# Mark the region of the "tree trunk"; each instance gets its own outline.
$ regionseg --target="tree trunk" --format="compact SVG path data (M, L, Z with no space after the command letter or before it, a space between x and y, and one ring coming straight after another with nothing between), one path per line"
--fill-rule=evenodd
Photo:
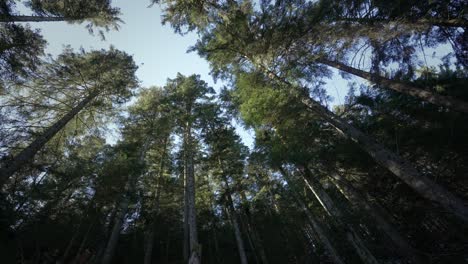
M371 204L354 189L351 184L335 172L331 172L328 176L337 188L351 203L358 204L360 209L364 209L373 220L375 221L377 228L384 232L392 241L398 248L397 252L401 254L404 257L406 257L412 261L412 263L424 263L419 255L416 251L398 231L386 219L390 218L382 216L385 215L379 207Z
M111 261L114 255L115 251L119 238L124 219L128 209L130 202L130 200L128 196L130 192L133 188L129 186L128 191L120 204L120 208L116 214L113 227L106 247L104 251L102 259L101 264L107 264L111 263ZM129 184L132 185L134 184Z
M188 209L188 200L187 202L188 197L187 190L187 186L186 181L187 183L185 172L184 175L184 208L183 212L184 216L184 223L183 221L184 226L184 230L183 249L183 253L184 263L188 263L189 257L190 248L189 243L189 238Z
M344 264L340 256L321 226L314 218L312 214L296 193L294 184L290 181L289 177L285 171L280 167L280 171L288 184L292 190L292 195L300 207L304 212L311 225L313 229L317 235L332 259L334 263L339 264Z
M394 153L384 147L365 134L310 98L304 96L301 101L309 108L317 113L334 127L345 137L350 139L354 142L366 152L379 164L386 168L403 181L423 197L439 204L447 210L465 221L468 221L468 208L462 200L452 194L447 190L430 179L422 175L406 160L404 160Z
M10 160L7 161L0 169L0 190L10 177L21 168L31 162L31 161L38 151L40 151L48 141L54 137L58 132L66 126L68 122L72 119L84 108L100 93L96 90L90 94L86 97L80 102L70 111L50 127L47 129L37 138L17 155Z
M116 249L120 234L121 229L130 204L130 199L131 195L135 192L136 186L136 174L129 175L126 183L124 196L120 204L119 209L116 214L113 227L105 250L102 259L101 264L107 264L111 263L113 257ZM149 140L146 140L141 149L138 162L143 165L146 152L150 142Z
M267 259L263 243L256 229L250 214L250 210L249 210L248 206L243 206L243 213L245 220L245 225L248 231L251 235L255 245L253 248L258 248L259 254L260 254L261 262L264 264L268 264L268 259ZM242 191L240 194L243 201L247 201L246 197L244 192ZM242 214L241 216L241 222L242 220Z
M152 218L149 224L149 230L147 235L147 239L145 247L144 260L144 264L150 264L152 257L152 252L154 245L156 222L157 214L158 216L160 197L161 189L160 184L161 186L161 178L163 177L164 167L164 162L168 139L167 136L164 140L163 150L160 163L159 169L159 173L157 177L155 202L153 208Z
M464 19L456 19L458 18L450 19L426 19L424 18L415 20L401 19L394 19L372 18L348 18L344 17L342 18L338 18L338 22L355 22L365 24L373 24L377 23L384 24L390 24L390 23L394 24L398 23L401 24L422 25L444 27L468 27L468 21Z
M335 249L330 240L321 226L314 218L312 214L301 200L296 196L297 197L295 197L300 206L303 210L313 229L318 236L320 240L321 241L333 260L334 263L339 264L344 264L336 249Z
M343 136L353 141L363 150L367 153L379 164L387 169L403 181L423 197L441 205L445 209L466 222L468 222L468 206L466 206L464 201L460 199L441 186L419 173L412 165L409 161L403 159L380 144L370 137L351 125L310 97L310 96L287 80L281 77L261 64L255 64L271 79L290 86L289 93L300 100L306 106L331 125ZM252 61L249 57L244 56Z
M78 20L82 20L80 19L68 19L64 17L60 17L40 16L25 16L19 15L21 16L0 16L0 22L50 22L65 21Z
M397 81L375 74L351 67L339 62L321 58L316 61L326 65L340 70L360 77L369 81L378 83L383 85L382 89L383 88L388 88L397 92L412 96L439 106L446 107L464 113L468 113L468 103L449 96L440 95L402 82Z
M248 263L243 239L242 240L242 235L239 227L238 216L235 210L233 202L229 185L227 178L224 175L224 179L226 187L226 196L228 204L228 209L231 221L234 228L235 235L238 249L240 257L240 263L242 264L246 264Z
M186 203L187 210L189 233L190 256L189 263L192 264L196 264L200 263L200 254L201 249L198 240L196 221L195 196L195 182L192 146L191 124L188 120L185 125L184 146L184 160L185 164L184 169L186 183L187 205ZM191 113L191 109L187 109L187 113Z
M72 263L73 264L78 263L79 258L85 246L89 236L90 232L92 229L94 224L92 223L91 223L88 228L81 242L74 259Z
M352 225L351 225L344 219L344 215L328 194L325 191L321 186L321 183L315 179L309 169L305 166L304 171L303 179L305 183L313 193L322 206L328 213L336 222L338 227L341 227L345 229L346 237L354 249L361 259L363 263L373 264L377 264L379 263L367 247L361 236L357 232ZM309 183L308 179L312 180L313 184Z

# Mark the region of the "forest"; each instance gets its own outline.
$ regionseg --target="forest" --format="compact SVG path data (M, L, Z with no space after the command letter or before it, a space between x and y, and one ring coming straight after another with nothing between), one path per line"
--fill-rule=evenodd
M49 42L33 24L66 23L84 27L98 38L126 26L119 9L109 0L0 0L0 262L25 264L224 263L284 264L288 263L383 264L468 263L468 23L468 2L459 0L148 0L131 3L163 12L158 21L171 29L172 34L197 36L189 51L197 54L209 64L211 77L225 84L217 90L198 74L167 76L166 85L142 86L137 74L139 66L132 55L111 45L108 49L65 49L56 57L45 52ZM338 75L345 80L343 100L334 99L326 85L335 83ZM252 147L245 143L239 127L254 134ZM110 127L118 131L117 135L109 133Z

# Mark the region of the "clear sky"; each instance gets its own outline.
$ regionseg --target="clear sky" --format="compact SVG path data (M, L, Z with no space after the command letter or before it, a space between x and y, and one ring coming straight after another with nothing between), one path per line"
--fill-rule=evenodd
M209 64L195 53L187 53L187 49L196 42L197 37L194 33L183 36L174 33L170 26L161 24L161 11L159 6L148 7L150 0L114 0L112 5L120 8L122 13L121 18L125 23L121 25L119 31L110 31L105 34L106 39L102 40L97 34L93 37L83 25L71 24L64 22L54 22L32 23L31 27L40 28L44 37L49 42L46 52L55 55L60 54L66 44L76 49L83 47L85 50L107 48L111 45L132 55L139 66L137 73L143 87L154 85L163 86L168 78L174 78L178 72L185 75L198 74L210 85L216 88L221 87L222 83L215 84L209 73ZM347 89L346 82L337 76L326 86L330 95L335 98L334 104L342 104ZM237 126L237 130L246 145L252 146L252 133ZM27 12L23 8L22 13Z

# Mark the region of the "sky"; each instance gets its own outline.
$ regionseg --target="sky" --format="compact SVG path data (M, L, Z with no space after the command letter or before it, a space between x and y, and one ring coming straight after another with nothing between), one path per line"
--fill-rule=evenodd
M187 53L188 48L196 42L197 38L196 34L187 34L183 36L174 33L170 26L161 24L161 9L157 4L149 8L150 0L113 0L112 5L120 8L122 13L120 17L124 22L118 31L110 31L105 34L105 40L101 39L98 34L90 35L84 24L71 24L64 22L50 22L32 23L31 27L40 29L48 44L46 51L54 56L60 54L65 46L69 45L75 49L83 48L87 50L96 49L108 49L111 45L132 55L139 68L137 74L143 88L154 85L163 86L168 78L174 78L178 72L185 75L198 74L211 86L217 90L224 84L220 82L215 83L213 79L209 74L210 69L208 63L193 52ZM347 88L347 82L335 74L335 78L326 85L327 92L336 100L331 104L342 104ZM252 147L253 141L253 132L244 129L236 124L236 129L246 146ZM19 7L21 13L27 13L25 9Z

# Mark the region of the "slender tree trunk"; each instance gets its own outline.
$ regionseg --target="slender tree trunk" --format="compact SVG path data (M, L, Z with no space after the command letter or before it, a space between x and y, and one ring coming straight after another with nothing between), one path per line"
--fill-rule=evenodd
M361 259L363 263L373 264L377 264L379 263L367 247L361 236L357 232L352 225L348 224L348 221L344 220L344 215L331 198L325 191L321 186L321 184L317 179L316 181L307 167L305 167L304 170L303 180L308 187L313 193L322 206L328 213L336 222L337 226L341 227L345 229L346 237L354 249ZM313 184L309 183L308 179L312 180Z
M261 68L268 77L274 80L290 86L289 92L293 96L297 98L312 111L313 111L337 130L342 136L351 140L367 153L379 164L387 169L403 181L423 197L433 202L438 204L464 221L468 223L468 206L466 206L464 201L452 194L447 190L433 181L419 173L412 165L409 161L403 159L358 129L351 125L310 97L287 80L279 76L262 65L255 65Z
M184 145L184 152L186 165L184 169L187 189L187 211L189 231L189 235L190 255L189 264L199 264L200 262L201 248L198 242L198 236L196 222L195 195L195 180L192 147L191 122L187 121L185 125ZM191 113L191 109L188 109L187 113Z
M31 162L31 161L38 151L40 151L48 141L54 137L59 131L65 127L68 122L72 119L95 98L99 93L98 91L94 91L86 97L80 102L70 111L60 119L57 122L47 129L27 147L21 151L21 152L6 163L1 165L3 166L0 169L0 190L3 186L12 175L25 165Z
M154 245L156 222L157 217L159 209L160 198L161 188L161 178L163 177L164 169L164 161L166 152L168 137L164 138L163 150L160 161L159 172L157 177L156 190L156 195L154 204L153 208L152 219L150 220L148 233L147 235L147 239L145 247L144 260L144 264L150 264L152 257L152 252Z
M77 229L70 240L62 256L57 262L57 264L60 264L65 263L68 257L72 247L79 234L81 226L83 219L81 218L78 226Z
M426 19L424 18L415 20L399 19L391 19L369 18L338 18L338 22L354 22L366 24L371 24L378 23L382 24L399 23L417 25L421 25L445 27L468 27L468 21L465 19L456 19L458 18L450 19Z
M248 263L246 254L245 249L244 243L240 229L237 214L235 210L231 194L231 192L227 178L224 175L224 180L226 188L226 196L228 204L228 209L231 221L234 228L235 235L238 249L240 257L240 263L242 264L246 264Z
M409 161L403 159L380 144L375 141L371 138L330 111L308 97L302 99L302 102L311 109L320 115L334 127L345 137L350 139L363 149L366 152L378 163L386 168L412 188L423 197L441 205L447 210L465 221L468 221L468 208L463 201L451 193L447 190L430 179L422 175L411 165Z
M22 16L0 16L0 22L52 22L63 21L82 20L80 19L68 19L64 17L60 17L42 16L24 16L20 15Z
M397 251L404 257L406 257L412 261L412 263L424 263L419 255L413 247L408 243L407 239L403 237L393 225L388 222L389 216L384 217L385 214L382 209L369 203L365 198L361 196L357 190L355 190L353 186L338 174L332 171L328 176L337 188L351 203L358 204L360 209L364 209L373 220L375 221L377 228L384 232L392 241L396 245L398 249Z
M88 228L86 232L84 237L83 238L77 251L74 259L72 263L73 264L78 263L79 258L85 246L89 236L90 232L92 229L94 224L92 223L91 223Z
M268 259L267 259L263 243L255 227L255 223L251 217L250 211L248 206L242 206L242 209L243 213L240 218L246 227L246 228L251 235L255 246L251 247L254 249L257 248L259 252L262 264L268 264ZM241 191L240 194L243 201L247 202L247 199L244 191ZM242 220L242 215L244 215L244 217L245 221Z
M113 228L113 222L117 213L119 204L121 204L117 201L116 201L113 206L106 215L106 219L102 237L99 242L97 247L96 254L92 258L90 262L90 263L97 264L101 261L106 247L106 243L108 240L109 234L111 231L112 226ZM109 219L108 221L106 220Z
M446 107L464 113L468 113L468 103L449 96L440 95L402 82L397 81L375 74L351 67L339 62L321 58L317 60L318 62L326 65L340 70L360 77L372 82L376 82L383 85L382 89L383 88L388 88L397 92L403 93L431 103L440 106Z
M313 229L318 236L320 240L323 244L325 248L328 252L334 263L339 264L344 264L343 260L341 258L338 253L338 252L332 244L321 225L316 221L312 214L301 200L296 196L295 195L296 200L300 206L303 210Z
M189 237L188 208L188 200L187 202L188 197L187 190L187 186L186 181L187 183L185 172L184 173L184 212L183 210L184 216L184 230L183 249L183 253L184 263L188 263L190 250L189 241Z
M113 227L106 247L104 251L102 259L101 264L107 264L111 263L111 261L115 253L115 249L116 249L124 219L128 209L130 203L130 199L128 195L133 188L129 186L128 191L120 204L118 212L116 214Z
M280 166L279 169L284 178L292 190L292 195L300 207L304 212L311 225L311 226L314 231L318 236L320 240L323 244L325 248L328 252L334 263L339 264L344 264L343 260L342 260L337 251L326 234L324 230L318 222L314 218L312 214L307 207L299 197L296 193L294 184L293 184L285 170Z
M119 209L116 214L113 227L105 250L102 259L101 264L107 264L111 263L113 257L116 249L120 234L121 229L130 204L130 199L131 195L135 192L136 186L136 174L132 173L134 174L129 175L126 183L124 196L120 204ZM143 165L146 152L150 142L149 140L146 140L141 149L138 162Z

